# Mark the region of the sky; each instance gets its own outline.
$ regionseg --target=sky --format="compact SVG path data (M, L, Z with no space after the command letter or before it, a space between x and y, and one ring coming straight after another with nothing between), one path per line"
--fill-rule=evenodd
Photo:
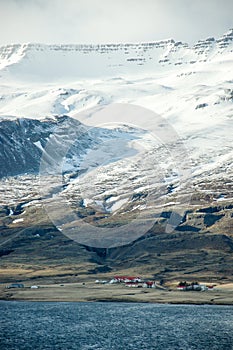
M0 45L15 43L35 42L40 43L94 43L155 41L170 38L192 44L200 39L204 39L211 36L218 37L233 27L233 0L227 0L0 0Z

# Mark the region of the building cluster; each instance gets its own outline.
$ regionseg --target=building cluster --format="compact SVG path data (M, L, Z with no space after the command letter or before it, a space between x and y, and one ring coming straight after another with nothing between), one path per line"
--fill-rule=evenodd
M96 280L97 285L98 284L122 284L127 287L136 288L148 288L167 289L160 284L160 283L153 280L142 279L141 277L137 276L114 276L111 280L107 281L108 280ZM185 281L181 281L177 286L177 290L182 291L206 291L214 289L214 285L209 285L201 284L198 282L193 282L189 283Z
M208 286L204 284L200 284L197 282L193 282L189 283L185 281L181 281L177 286L177 289L181 291L203 291L212 290L214 287L214 285L208 285Z
M108 283L109 284L119 284L119 283L123 284L127 287L138 288L155 288L159 286L159 283L158 283L154 281L142 279L141 277L137 276L115 276L109 281L105 281L96 280L96 283L100 283L104 284Z

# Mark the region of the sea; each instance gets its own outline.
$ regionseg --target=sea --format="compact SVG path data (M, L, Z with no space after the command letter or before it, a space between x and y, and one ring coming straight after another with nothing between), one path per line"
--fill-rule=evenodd
M0 301L0 350L56 350L60 349L79 350L147 350L153 349L160 350L233 350L233 306L191 305L175 305L161 304L98 302L89 303L69 302L34 302Z

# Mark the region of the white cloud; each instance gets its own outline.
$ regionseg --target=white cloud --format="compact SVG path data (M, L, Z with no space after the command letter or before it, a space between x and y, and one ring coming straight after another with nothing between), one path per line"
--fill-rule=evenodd
M211 35L219 36L233 26L232 20L233 6L232 0L131 0L5 0L0 0L0 44L15 42L71 43L145 41L158 40L172 37L177 40L193 42Z

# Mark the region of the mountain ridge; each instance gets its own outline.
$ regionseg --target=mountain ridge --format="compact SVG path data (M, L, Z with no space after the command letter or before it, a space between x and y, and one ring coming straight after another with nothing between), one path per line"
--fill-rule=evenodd
M68 43L64 44L52 43L30 42L19 43L15 43L0 45L0 50L3 48L13 48L15 47L23 49L31 48L35 47L41 48L45 47L57 49L60 48L72 48L82 49L89 48L94 50L97 48L105 47L109 48L123 46L138 46L142 45L149 46L154 45L156 46L169 44L170 43L175 44L175 46L182 45L186 46L190 48L195 47L199 44L204 43L208 44L210 42L215 42L220 43L232 41L233 29L231 27L228 31L218 38L208 37L204 39L200 39L192 45L189 45L187 42L177 41L173 38L162 39L162 40L131 42L120 42L112 43L114 42L98 43Z
M214 59L218 59L223 54L231 53L233 49L233 30L231 29L219 39L209 38L199 41L191 47L188 44L172 39L143 43L107 44L96 44L92 45L84 44L37 44L35 43L7 45L0 47L0 72L9 79L15 76L19 79L28 79L32 78L42 80L50 80L59 79L65 76L70 79L73 78L95 78L107 76L113 76L117 73L121 75L129 74L139 74L142 70L148 73L158 68L165 69L171 68L175 66L206 62ZM56 65L53 64L56 59Z

